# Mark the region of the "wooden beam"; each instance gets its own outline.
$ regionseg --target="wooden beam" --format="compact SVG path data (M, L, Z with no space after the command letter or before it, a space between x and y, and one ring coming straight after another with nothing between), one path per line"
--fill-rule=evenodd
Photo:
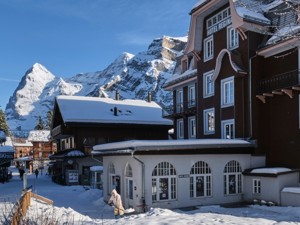
M293 91L294 90L300 91L300 87L292 87Z
M283 93L280 91L272 91L272 94L278 95L282 95Z
M265 104L266 102L265 96L261 95L257 95L255 96Z
M293 98L293 94L291 89L282 89L281 91L286 94L291 98Z
M269 93L263 93L263 96L272 97L273 97L273 94Z

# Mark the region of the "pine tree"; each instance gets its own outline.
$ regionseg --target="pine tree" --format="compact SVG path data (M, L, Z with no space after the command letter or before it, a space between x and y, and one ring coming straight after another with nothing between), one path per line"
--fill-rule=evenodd
M0 129L2 129L8 137L9 134L9 128L7 124L5 115L2 109L0 109Z
M45 127L45 129L49 129L50 130L51 129L52 121L53 111L49 110L47 113L47 119Z
M42 120L41 116L39 116L37 124L34 129L37 130L43 130L44 128L43 120Z

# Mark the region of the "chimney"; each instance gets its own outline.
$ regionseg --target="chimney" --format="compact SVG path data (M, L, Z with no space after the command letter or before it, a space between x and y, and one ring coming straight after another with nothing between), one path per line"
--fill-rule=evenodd
M120 98L119 92L117 91L116 90L115 99L115 100L119 100Z
M150 90L148 93L147 100L150 104L151 100L152 102L152 98Z
M114 107L114 116L118 116L118 112L117 107Z

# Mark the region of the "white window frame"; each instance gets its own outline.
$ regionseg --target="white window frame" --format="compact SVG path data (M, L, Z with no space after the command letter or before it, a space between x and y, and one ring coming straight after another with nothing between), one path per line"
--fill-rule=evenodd
M214 95L214 81L212 79L213 74L214 70L207 72L203 74L203 97L205 98L210 97Z
M258 178L254 178L252 184L253 182L253 194L261 194L261 180Z
M178 113L183 112L183 91L184 90L180 89L176 91L176 112Z
M160 162L160 163L156 165L152 172L152 200L153 202L164 201L175 200L177 197L177 182L176 171L173 165L168 162ZM162 190L162 180L167 181L167 190Z
M202 161L199 161L195 163L191 169L190 174L190 197L192 198L211 197L212 195L212 175L211 170L209 166L206 162ZM200 187L203 189L203 193L197 193L197 183L202 180L203 187Z
M203 52L204 56L204 62L205 62L209 60L213 59L214 55L214 42L213 35L212 35L208 37L204 40L204 54Z
M237 29L236 29L231 26L230 26L228 27L227 28L227 47L230 51L231 50L235 49L239 47L239 35Z
M222 128L221 133L222 139L234 139L235 137L235 123L234 119L228 119L230 120L225 120L221 121L221 130ZM231 126L229 127L230 131L229 129L229 134L227 133L226 128L227 125ZM231 133L232 135L232 136L230 135ZM228 136L229 135L231 136Z
M184 124L183 119L179 119L178 121L177 119L177 139L183 139L184 137Z
M194 115L193 117L189 117L188 119L188 123L189 137L191 139L196 138L196 119Z
M215 108L211 108L203 110L203 119L204 127L203 125L204 130L204 134L206 135L210 134L214 134L215 132ZM213 113L213 121L209 121L209 120L208 116L212 115L210 114ZM211 124L212 123L214 124Z
M221 80L221 106L222 108L227 107L233 106L234 104L234 99L235 95L234 88L234 76L232 76L225 79Z
M188 106L190 107L194 107L196 104L196 93L195 84L191 85L188 88Z
M227 195L232 195L241 194L242 192L242 170L240 165L238 161L232 160L225 165L224 170L224 194Z

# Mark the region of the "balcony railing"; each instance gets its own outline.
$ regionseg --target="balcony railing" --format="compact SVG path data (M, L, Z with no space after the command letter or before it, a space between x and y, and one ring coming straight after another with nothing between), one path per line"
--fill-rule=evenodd
M164 108L163 111L163 117L174 117L182 115L193 114L195 111L196 107L196 103L195 99L193 99L188 101L176 104L174 108L174 105L170 105L170 106Z
M291 89L300 85L300 74L299 70L293 70L295 71L291 71L273 76L274 77L264 79L259 81L257 87L256 95L272 94L277 91L281 91L283 89Z

